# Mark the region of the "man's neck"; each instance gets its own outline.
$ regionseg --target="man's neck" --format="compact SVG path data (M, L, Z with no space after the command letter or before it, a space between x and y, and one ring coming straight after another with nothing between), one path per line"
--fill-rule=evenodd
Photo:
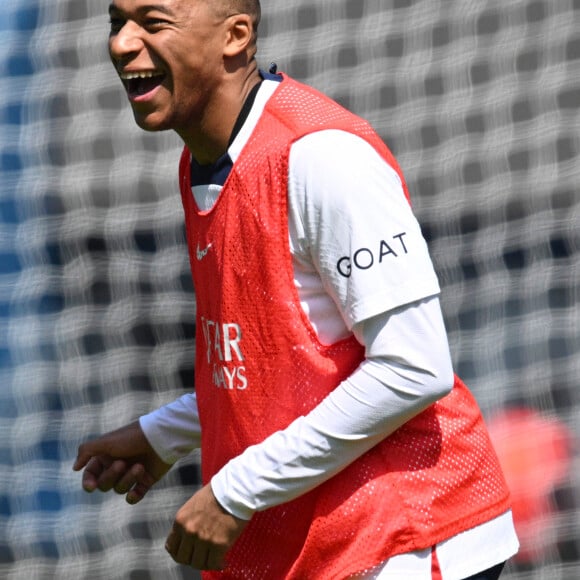
M205 118L196 130L190 131L178 131L178 133L196 160L201 165L211 164L221 157L227 150L237 120L247 98L253 89L261 80L257 65L248 70L248 74L242 83L229 87L225 86L218 96L218 98L214 97L212 102L206 111Z

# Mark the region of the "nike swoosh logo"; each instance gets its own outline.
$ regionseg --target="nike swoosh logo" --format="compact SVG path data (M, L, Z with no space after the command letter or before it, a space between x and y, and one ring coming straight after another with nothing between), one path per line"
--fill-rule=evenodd
M197 245L196 254L197 260L199 261L203 260L208 253L210 248L212 247L212 246L211 242L206 248L202 249L200 249L199 244Z

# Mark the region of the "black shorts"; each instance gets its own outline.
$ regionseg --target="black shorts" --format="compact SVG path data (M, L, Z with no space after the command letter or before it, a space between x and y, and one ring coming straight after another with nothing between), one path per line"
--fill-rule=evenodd
M469 577L463 580L497 580L500 576L503 569L506 563L502 563L486 570L475 574Z

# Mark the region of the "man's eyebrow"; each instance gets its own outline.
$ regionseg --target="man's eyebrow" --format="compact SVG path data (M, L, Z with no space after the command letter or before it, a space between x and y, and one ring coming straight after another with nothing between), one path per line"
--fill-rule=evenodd
M174 15L170 8L160 4L150 4L141 6L137 10L138 13L143 14L152 11L156 11L161 12L169 16ZM122 12L115 4L111 3L108 10L110 14L114 12Z

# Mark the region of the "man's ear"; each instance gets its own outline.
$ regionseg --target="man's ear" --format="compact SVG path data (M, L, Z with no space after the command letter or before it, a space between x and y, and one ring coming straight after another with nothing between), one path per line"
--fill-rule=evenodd
M253 24L251 16L246 14L238 14L228 17L227 30L226 44L224 48L224 57L235 57L245 51L254 41L254 37Z

